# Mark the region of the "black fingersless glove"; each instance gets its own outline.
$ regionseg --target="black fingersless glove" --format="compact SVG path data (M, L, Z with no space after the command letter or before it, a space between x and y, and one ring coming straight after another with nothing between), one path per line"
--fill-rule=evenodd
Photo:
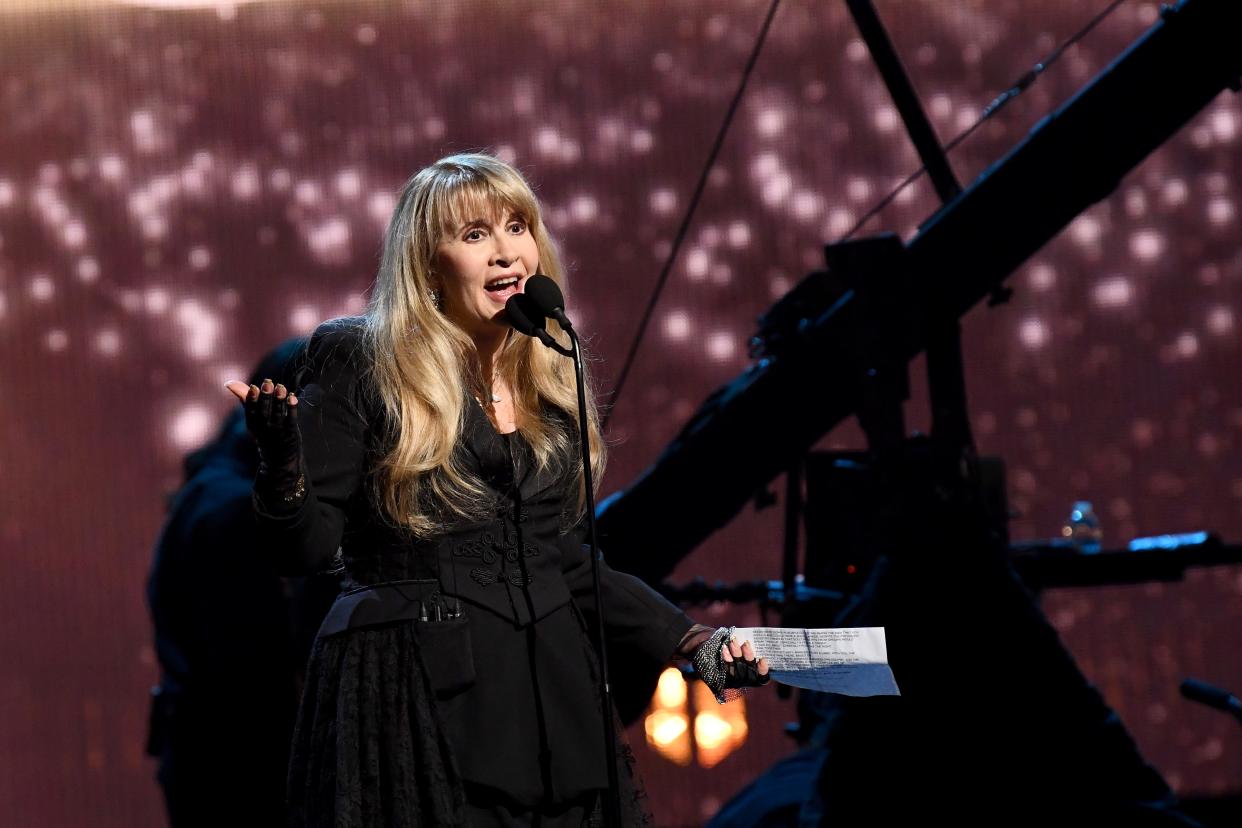
M300 435L296 417L298 404L289 402L291 395L286 392L283 385L274 385L270 379L264 381L256 399L250 400L256 390L253 385L244 404L246 426L256 440L260 461L254 492L260 508L270 514L290 514L297 511L305 497L305 478Z
M713 632L704 642L696 646L690 659L699 676L713 693L718 702L722 704L740 695L740 691L746 688L766 685L771 679L770 674L759 674L759 662L757 658L747 659L741 656L734 656L732 661L724 661L723 649L732 640L733 627L721 627ZM695 627L687 637L700 638L702 628Z

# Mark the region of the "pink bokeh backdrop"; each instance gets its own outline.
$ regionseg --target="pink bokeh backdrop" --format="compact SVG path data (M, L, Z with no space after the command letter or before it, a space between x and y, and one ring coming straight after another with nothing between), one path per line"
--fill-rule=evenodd
M167 495L179 482L181 455L205 441L231 403L222 387L277 341L362 307L395 191L415 169L448 152L486 147L521 167L535 183L570 266L577 327L590 332L604 390L615 376L767 8L759 1L449 3L310 2L20 4L0 13L0 431L3 631L0 635L0 811L9 825L160 825L163 809L143 747L148 688L157 678L142 588ZM1235 382L1242 255L1237 250L1242 104L1226 93L1020 270L1008 306L972 312L964 324L969 391L980 450L1007 458L1015 539L1054 535L1074 499L1092 499L1114 544L1136 535L1205 528L1242 540L1242 386ZM649 464L707 393L742 370L755 317L822 260L822 251L918 162L842 3L783 4L612 422L613 458L603 491L618 489ZM1242 739L1226 719L1178 699L1176 684L1186 674L1242 691L1242 666L1233 658L1242 624L1242 569L1194 570L1183 583L1056 591L1044 606L1081 664L1176 790L1190 794L1239 793ZM994 96L1088 21L1105 4L879 0L879 8L942 141L965 129ZM641 728L632 732L661 826L695 825L792 745L780 728L795 712L773 694L751 694L749 743L711 771L675 768L644 747ZM951 157L959 178L968 182L1156 20L1156 3L1128 2ZM745 513L679 564L673 580L779 578L780 509ZM866 228L907 233L937 205L920 182ZM850 423L825 438L824 447L860 447ZM808 398L833 392L808 378Z

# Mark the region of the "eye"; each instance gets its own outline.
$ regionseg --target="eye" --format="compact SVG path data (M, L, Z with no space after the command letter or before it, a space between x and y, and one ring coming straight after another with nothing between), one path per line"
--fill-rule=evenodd
M484 232L482 228L473 228L465 232L463 239L466 241L478 241L482 239L484 235Z
M526 223L518 218L509 223L508 227L510 234L518 235L526 231Z

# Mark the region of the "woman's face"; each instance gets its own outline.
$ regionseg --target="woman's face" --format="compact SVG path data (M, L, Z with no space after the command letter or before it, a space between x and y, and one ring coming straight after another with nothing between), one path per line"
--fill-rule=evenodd
M504 314L505 303L512 296L522 291L526 278L539 271L539 255L536 243L524 219L505 210L498 210L490 217L477 216L469 219L438 245L434 263L434 278L441 295L443 313L474 339L494 336L500 329L507 330Z

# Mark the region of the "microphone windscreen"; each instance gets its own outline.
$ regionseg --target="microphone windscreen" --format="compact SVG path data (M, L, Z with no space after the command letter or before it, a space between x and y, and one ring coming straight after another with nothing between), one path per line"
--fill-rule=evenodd
M510 297L505 306L507 320L511 326L521 333L533 337L537 328L544 327L545 323L545 314L541 313L532 300L523 292Z
M529 297L544 317L555 316L554 310L564 310L565 304L563 294L557 283L547 276L540 274L529 276L524 287L524 294Z

